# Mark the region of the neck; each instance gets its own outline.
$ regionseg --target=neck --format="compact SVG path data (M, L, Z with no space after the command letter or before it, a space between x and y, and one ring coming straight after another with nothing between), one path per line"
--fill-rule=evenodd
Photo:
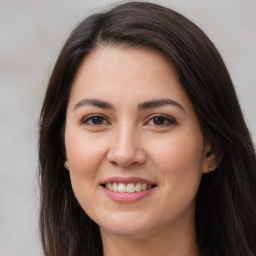
M171 256L198 256L198 251L196 239L195 228L193 224L192 229L184 229L180 227L179 229L175 229L175 232L170 232L170 228L166 228L166 230L160 230L162 231L154 234L155 235L148 236L142 235L144 236L122 236L111 233L105 230L101 230L102 239L103 243L103 248L104 256L131 256L129 255L138 256L146 255L149 256L156 256L160 255Z

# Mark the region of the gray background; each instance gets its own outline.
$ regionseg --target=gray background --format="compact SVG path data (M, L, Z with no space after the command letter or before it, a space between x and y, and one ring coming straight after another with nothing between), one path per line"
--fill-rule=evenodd
M37 160L38 117L48 80L59 50L71 30L81 19L97 10L102 10L115 1L99 0L92 1L42 0L0 0L0 118L0 256L37 255L42 255L38 229L38 207ZM203 29L212 40L219 50L225 61L233 79L246 119L255 141L256 137L256 119L255 115L256 77L255 73L256 49L256 0L164 0L156 2L174 9L188 17Z

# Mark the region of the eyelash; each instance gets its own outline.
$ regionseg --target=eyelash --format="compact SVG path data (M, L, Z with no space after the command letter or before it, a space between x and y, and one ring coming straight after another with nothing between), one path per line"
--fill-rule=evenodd
M166 115L160 114L153 114L155 115L150 115L147 119L143 124L144 125L150 125L158 127L165 127L177 124L176 120ZM99 126L107 124L108 125L112 123L103 115L101 114L93 114L88 116L87 116L80 121L81 124L95 126ZM158 124L152 123L154 124L149 124L151 120L152 121L156 120L157 122L156 118L161 119L157 121L161 123L162 122L164 123L160 124ZM103 123L97 124L93 123L93 118L97 118ZM96 119L95 121L97 121Z
M91 121L92 123L93 118L100 118L103 122L107 122L107 124L111 124L110 123L104 115L100 114L94 114L87 116L80 121L81 124L89 125L94 126L98 126L103 125L105 124L98 124L88 123Z
M149 122L152 121L154 122L154 118L159 118L163 120L160 120L164 122L164 124L150 124L151 125L161 127L171 126L172 125L177 124L176 120L175 120L172 118L166 115L160 114L153 114L155 115L150 115L147 119L147 121L143 124L149 124Z

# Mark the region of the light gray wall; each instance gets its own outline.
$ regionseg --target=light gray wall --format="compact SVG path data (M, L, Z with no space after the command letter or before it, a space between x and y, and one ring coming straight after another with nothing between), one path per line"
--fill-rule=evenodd
M37 124L40 108L48 80L59 50L70 31L81 18L114 2L115 1L99 0L92 1L80 0L73 1L63 0L0 0L0 118L0 256L11 256L24 255L29 256L40 255L41 250L37 225L38 219L38 190L36 174L37 170ZM185 15L201 27L209 36L215 44L224 58L232 77L247 120L255 141L256 137L256 118L255 114L256 78L255 72L256 52L256 0L163 0L157 2L172 8Z

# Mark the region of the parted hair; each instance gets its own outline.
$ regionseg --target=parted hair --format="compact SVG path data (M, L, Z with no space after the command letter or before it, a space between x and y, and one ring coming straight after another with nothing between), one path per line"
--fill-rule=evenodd
M69 173L64 167L65 157L65 145L63 137L67 105L73 80L84 58L100 46L116 46L125 45L129 47L140 46L163 53L169 60L174 68L183 87L193 105L200 123L204 138L212 144L214 149L223 158L215 171L208 174L203 175L196 198L195 220L197 241L200 255L209 256L256 256L256 162L255 149L247 127L230 77L226 67L220 55L211 41L195 24L180 14L170 9L152 3L140 2L129 2L118 5L110 10L92 15L83 20L73 31L62 48L50 78L40 116L39 133L39 176L41 193L40 202L40 227L42 243L45 256L101 256L103 252L99 226L91 220L79 205L72 190Z

